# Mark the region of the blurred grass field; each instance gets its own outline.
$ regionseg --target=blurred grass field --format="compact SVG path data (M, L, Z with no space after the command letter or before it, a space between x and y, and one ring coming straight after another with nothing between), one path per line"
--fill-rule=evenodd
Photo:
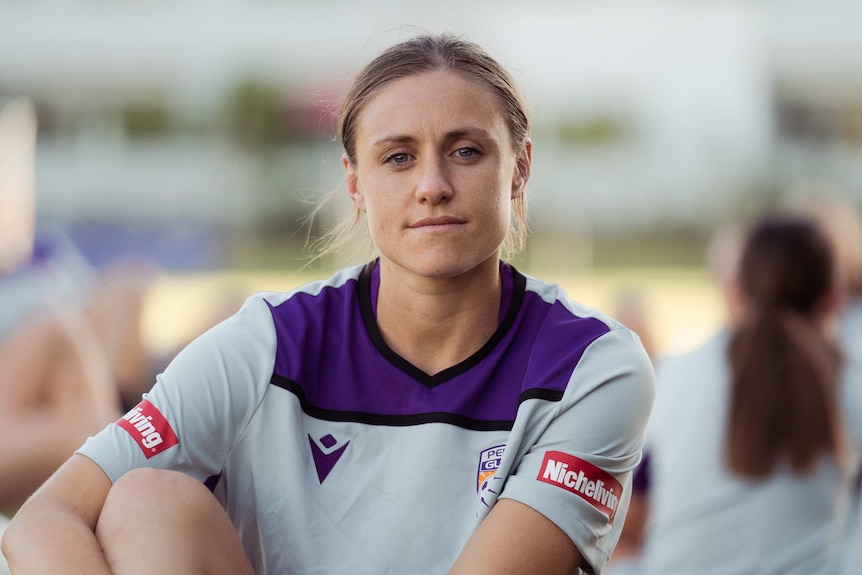
M589 271L557 267L545 269L522 268L525 273L562 285L573 299L615 315L621 300L633 297L643 305L646 321L658 355L683 353L699 345L720 325L724 317L718 294L701 267L657 266L647 267L620 267ZM212 320L236 308L246 296L261 291L287 291L308 281L328 276L327 272L310 270L285 272L261 271L232 271L166 275L156 281L146 306L143 327L146 341L157 353L167 353L212 324Z

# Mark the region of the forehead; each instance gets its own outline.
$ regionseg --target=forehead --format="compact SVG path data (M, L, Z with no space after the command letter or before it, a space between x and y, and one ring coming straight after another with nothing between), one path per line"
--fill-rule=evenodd
M499 99L491 87L484 85L451 71L435 71L398 79L387 85L373 96L358 116L357 140L375 141L380 137L391 134L416 135L417 132L442 133L467 127L482 128L497 137L508 137L507 124Z

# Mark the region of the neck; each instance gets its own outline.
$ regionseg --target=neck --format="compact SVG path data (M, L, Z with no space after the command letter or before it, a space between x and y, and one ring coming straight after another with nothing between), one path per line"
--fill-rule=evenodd
M498 259L492 258L467 273L454 278L419 278L400 274L382 261L377 313L377 323L387 345L402 357L421 370L432 375L463 361L478 351L497 329L502 289Z

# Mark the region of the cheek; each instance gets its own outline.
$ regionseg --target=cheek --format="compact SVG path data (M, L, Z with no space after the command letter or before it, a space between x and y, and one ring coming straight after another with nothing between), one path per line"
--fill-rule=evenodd
M511 216L513 203L512 198L511 181L505 177L501 177L497 189L499 190L495 197L493 202L489 202L489 209L494 210L498 218L508 225L509 220Z
M406 209L403 191L406 186L405 182L401 179L385 175L371 173L366 175L362 178L363 202L363 207L369 219L379 221L392 218L397 213Z
M493 229L493 234L502 240L508 231L510 219L512 214L512 201L508 194L497 194L494 198L482 203L479 207L479 211L482 215L482 219L490 233Z
M364 198L363 208L365 213L367 224L372 237L376 239L390 227L390 222L392 219L393 202L389 201L377 195L372 194L370 197L366 195Z
M505 236L508 231L513 209L512 205L512 201L508 196L500 200L498 212L498 225L500 226L502 235Z

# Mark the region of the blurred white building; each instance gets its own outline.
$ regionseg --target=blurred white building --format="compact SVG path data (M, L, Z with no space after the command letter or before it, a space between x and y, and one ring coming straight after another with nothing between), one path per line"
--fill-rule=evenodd
M416 33L450 31L480 43L513 71L531 103L535 122L531 217L549 228L590 233L708 225L797 181L826 181L862 199L862 37L855 28L862 19L862 3L851 0L737 1L481 2L346 2L187 0L58 2L34 0L26 3L0 2L0 97L27 95L37 103L41 122L36 175L40 215L53 219L108 218L132 221L172 218L240 227L256 225L274 213L292 213L299 198L313 199L337 185L341 178L339 151L326 130L312 126L358 67L386 46ZM236 129L225 129L225 107L245 86L253 100L268 86L280 86L280 111L305 126L296 142L279 140L263 148L238 144Z

